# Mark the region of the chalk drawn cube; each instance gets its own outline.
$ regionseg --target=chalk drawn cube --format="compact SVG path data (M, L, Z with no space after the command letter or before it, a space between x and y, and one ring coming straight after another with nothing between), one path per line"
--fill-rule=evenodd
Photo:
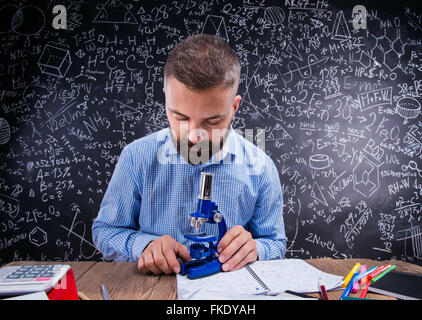
M72 63L70 55L69 50L56 45L53 45L49 43L44 48L43 52L40 57L38 64L42 72L47 74L61 78L65 76Z
M47 244L47 234L45 231L38 227L36 227L30 232L29 236L29 240L30 242L38 247L44 245L46 242Z

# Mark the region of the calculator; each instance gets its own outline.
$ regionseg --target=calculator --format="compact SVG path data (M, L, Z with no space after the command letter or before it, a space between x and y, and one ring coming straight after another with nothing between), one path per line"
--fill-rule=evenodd
M58 264L56 265L36 265L14 266L7 266L0 269L0 296L10 296L42 291L48 292L64 277L70 268L69 265Z

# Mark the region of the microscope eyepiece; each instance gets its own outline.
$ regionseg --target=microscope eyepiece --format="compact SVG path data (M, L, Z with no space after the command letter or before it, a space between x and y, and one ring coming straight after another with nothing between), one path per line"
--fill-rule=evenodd
M212 173L202 172L201 175L200 190L199 199L207 200L211 200L212 186L213 179L213 175Z

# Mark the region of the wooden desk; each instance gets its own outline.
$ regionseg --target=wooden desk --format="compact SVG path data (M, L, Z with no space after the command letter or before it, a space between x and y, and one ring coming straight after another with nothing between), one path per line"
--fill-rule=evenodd
M164 275L160 276L148 275L144 275L139 272L135 263L123 262L91 262L65 262L73 267L78 292L82 292L91 299L98 300L102 300L103 298L100 288L101 284L105 284L108 289L111 299L122 300L160 300L177 299L177 290L176 277L173 275ZM342 276L345 276L358 261L361 264L365 264L370 268L376 265L385 265L389 263L396 265L396 271L401 271L422 274L422 266L417 265L395 260L381 261L376 261L368 259L342 259L321 258L304 260L322 271ZM47 264L62 263L64 262L43 262L26 261L24 262L14 262L7 265ZM368 292L367 297L371 299L392 300L396 300L394 298ZM329 299L338 300L342 291L327 292ZM355 294L349 295L355 297L360 295L361 289ZM311 296L320 297L318 293L312 293Z

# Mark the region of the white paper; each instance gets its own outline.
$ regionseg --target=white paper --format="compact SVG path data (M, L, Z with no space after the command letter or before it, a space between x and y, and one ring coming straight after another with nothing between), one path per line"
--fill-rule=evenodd
M222 296L233 294L242 294L247 295L264 293L264 289L257 283L245 268L238 269L240 270L225 272L221 272L207 277L196 279L190 279L177 273L177 286L179 299L195 299L190 297L195 294L197 295L199 291L220 291Z
M282 292L282 293L275 295L270 295L260 294L256 295L239 293L231 293L226 291L222 294L221 292L212 290L204 290L198 289L190 293L189 296L183 297L183 300L236 300L319 300L316 298L311 297L307 298L301 297L287 293Z
M341 278L343 277L323 272L300 259L285 259L281 260L276 260L258 261L250 265L251 268L267 286L273 292L283 292L287 290L293 291L299 293L319 292L318 283L319 279L321 279L321 284L325 285L326 290L331 290L339 287L343 283Z
M323 272L303 261L299 259L273 260L257 261L249 265L253 270L270 290L269 294L278 294L287 290L300 293L319 292L318 282L321 278L321 284L325 285L327 291L339 287L342 283L342 277ZM253 277L246 268L241 268L240 270L227 272L221 272L214 275L198 279L190 279L179 274L177 276L178 299L207 299L212 300L218 296L218 299L237 299L236 297L240 295L249 295L253 299L253 295L260 295L265 294L265 290L260 285ZM255 297L257 300L261 297Z

